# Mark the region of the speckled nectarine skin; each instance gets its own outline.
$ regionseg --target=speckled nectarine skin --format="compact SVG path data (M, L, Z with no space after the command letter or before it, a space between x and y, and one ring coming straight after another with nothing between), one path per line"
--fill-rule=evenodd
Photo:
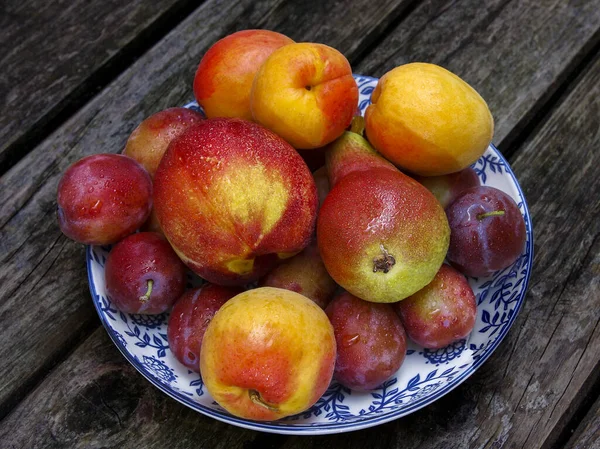
M262 126L244 120L220 118L206 120L191 127L170 145L155 175L154 188L156 213L165 235L184 262L195 272L211 282L224 285L243 284L257 279L274 266L278 260L291 256L307 246L314 228L318 200L315 183L304 161L288 143Z

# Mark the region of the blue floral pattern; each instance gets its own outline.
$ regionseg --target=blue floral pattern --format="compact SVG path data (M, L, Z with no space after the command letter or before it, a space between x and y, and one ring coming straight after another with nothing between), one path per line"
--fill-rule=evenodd
M531 222L524 196L508 164L494 146L490 145L486 152L473 166L483 184L500 188L515 199L524 217L527 231L527 244L522 254L512 266L498 272L489 278L469 279L477 298L478 313L474 331L464 340L435 351L421 348L411 343L404 363L398 372L376 390L367 393L352 391L334 382L313 407L303 413L277 422L263 423L248 421L231 416L215 402L205 389L200 377L180 364L169 350L167 338L168 314L153 317L125 314L117 310L107 297L104 282L104 268L110 247L89 246L86 253L89 282L93 300L99 315L111 338L124 355L149 381L174 398L200 412L223 421L257 430L296 434L318 434L354 430L375 425L398 418L429 404L448 392L473 373L491 354L511 327L523 302L530 274L533 255L533 242ZM359 105L363 115L377 82L376 78L355 75L359 90ZM203 281L190 274L190 285L199 286ZM194 101L185 106L200 110Z

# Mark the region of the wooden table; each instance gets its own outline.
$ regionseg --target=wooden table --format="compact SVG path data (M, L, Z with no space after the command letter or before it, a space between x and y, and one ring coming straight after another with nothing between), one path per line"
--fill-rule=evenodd
M153 2L5 0L0 7L1 114L0 119L0 348L0 447L282 448L294 449L318 447L373 448L600 448L600 74L600 0L466 0L460 1L364 0L314 1L250 0L159 0ZM433 404L406 417L366 430L330 436L279 436L242 429L210 419L167 397L137 373L118 351L100 325L88 289L83 247L62 236L55 217L56 186L63 171L80 156L121 150L130 132L148 114L192 100L192 78L202 54L218 39L239 29L263 28L279 31L298 41L322 42L337 48L348 57L356 73L379 76L397 65L413 61L431 61L452 70L476 88L486 100L496 120L495 143L508 159L528 199L535 233L535 257L528 295L513 328L491 358L466 382Z

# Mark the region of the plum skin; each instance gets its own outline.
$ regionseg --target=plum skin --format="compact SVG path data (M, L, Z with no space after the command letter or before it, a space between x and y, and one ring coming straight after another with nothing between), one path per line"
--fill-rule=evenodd
M486 277L513 264L522 252L526 241L526 229L524 219L515 201L505 192L490 186L480 186L464 190L446 211L451 231L447 258L453 266L466 275L474 277Z
M469 335L475 324L477 312L475 295L466 278L459 271L444 263L431 283L413 295L393 305L400 318L409 338L420 346L430 349L440 349Z
M193 371L199 373L200 350L205 331L213 317L223 304L236 295L242 292L243 288L221 286L214 284L206 284L199 288L187 291L177 300L172 309L168 324L167 335L170 349L178 361Z
M126 156L115 154L97 154L82 158L67 169L60 180L57 191L57 212L60 229L68 237L80 243L92 245L103 245L115 243L138 229L148 219L152 206L152 182L148 173L138 162Z
M186 267L162 235L154 232L140 232L127 237L114 246L107 258L105 269L105 280L107 297L120 311L137 314L160 314L171 308L174 303L184 292L186 281Z
M396 372L402 364L406 355L406 335L400 319L390 304L369 302L345 292L331 300L325 311L333 326L337 345L337 356L334 374L334 378L341 384L354 390L365 391L375 389Z

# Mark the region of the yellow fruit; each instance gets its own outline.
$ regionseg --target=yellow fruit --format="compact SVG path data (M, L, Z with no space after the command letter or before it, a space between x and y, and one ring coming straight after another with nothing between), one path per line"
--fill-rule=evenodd
M238 294L219 309L210 323L203 338L200 356L200 369L205 386L213 398L223 407L235 416L256 420L274 420L301 412L312 406L326 390L332 378L336 356L336 343L333 328L324 311L314 302L300 294L287 290L269 287L262 287Z
M443 175L461 170L473 163L481 156L491 142L494 127L493 118L484 100L470 85L449 71L434 64L412 63L397 67L382 77L372 95L372 103L367 109L365 119L366 134L372 145L385 157L401 168L422 176Z

